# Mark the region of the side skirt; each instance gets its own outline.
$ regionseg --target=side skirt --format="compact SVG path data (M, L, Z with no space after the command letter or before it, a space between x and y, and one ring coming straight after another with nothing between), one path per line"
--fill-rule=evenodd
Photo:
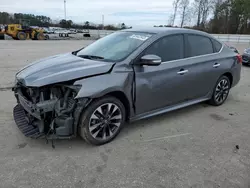
M131 118L130 119L129 121L131 122L147 118L158 115L168 112L183 108L189 106L206 101L210 99L209 96L207 99L207 97L205 98L201 98L193 100L186 102L180 103L176 105L169 106L159 109L148 112L141 114L135 116Z

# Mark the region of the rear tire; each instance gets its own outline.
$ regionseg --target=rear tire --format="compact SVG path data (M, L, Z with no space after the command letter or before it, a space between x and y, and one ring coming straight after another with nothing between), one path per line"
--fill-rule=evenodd
M39 32L38 31L35 35L35 40L45 40L45 37L43 33Z
M15 37L19 40L26 40L27 36L25 32L21 32L21 31L17 33L17 37Z
M49 35L45 35L45 40L49 40Z
M86 108L81 116L79 124L79 133L82 138L87 142L94 145L102 145L107 143L113 140L120 132L125 122L125 114L126 116L125 108L122 102L116 98L111 96L106 96L108 97L101 98L94 101Z
M4 34L0 34L0 40L5 40L5 35Z
M223 104L226 100L230 91L231 85L229 78L227 76L223 76L219 78L213 91L213 94L210 100L208 101L209 103L210 104L214 106L219 106Z
M90 37L90 34L83 34L83 37Z

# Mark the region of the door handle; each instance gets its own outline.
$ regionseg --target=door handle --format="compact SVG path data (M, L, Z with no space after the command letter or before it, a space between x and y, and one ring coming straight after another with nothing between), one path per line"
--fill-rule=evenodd
M181 71L178 72L176 73L182 75L188 72L188 70L179 70Z
M215 68L219 67L221 65L218 63L216 63L212 66Z

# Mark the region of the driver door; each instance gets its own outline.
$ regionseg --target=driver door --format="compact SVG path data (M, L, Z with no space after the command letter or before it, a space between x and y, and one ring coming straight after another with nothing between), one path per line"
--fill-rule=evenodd
M176 35L172 35L163 37L159 39L151 45L142 53L141 57L145 55L152 54L159 56L162 60L161 64L157 66L135 65L136 93L136 114L141 114L172 105L188 100L188 86L190 83L190 79L188 73L188 68L185 64L184 35L180 34Z

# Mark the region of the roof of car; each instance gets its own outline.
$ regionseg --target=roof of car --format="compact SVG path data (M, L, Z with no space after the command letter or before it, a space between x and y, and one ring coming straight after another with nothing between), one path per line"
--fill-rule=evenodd
M196 34L194 33L200 34L207 35L209 34L201 31L200 31L192 29L181 28L169 27L146 27L148 28L143 28L129 29L121 30L123 31L140 32L153 33L157 34L161 34L166 33L166 34L177 33L192 33Z

